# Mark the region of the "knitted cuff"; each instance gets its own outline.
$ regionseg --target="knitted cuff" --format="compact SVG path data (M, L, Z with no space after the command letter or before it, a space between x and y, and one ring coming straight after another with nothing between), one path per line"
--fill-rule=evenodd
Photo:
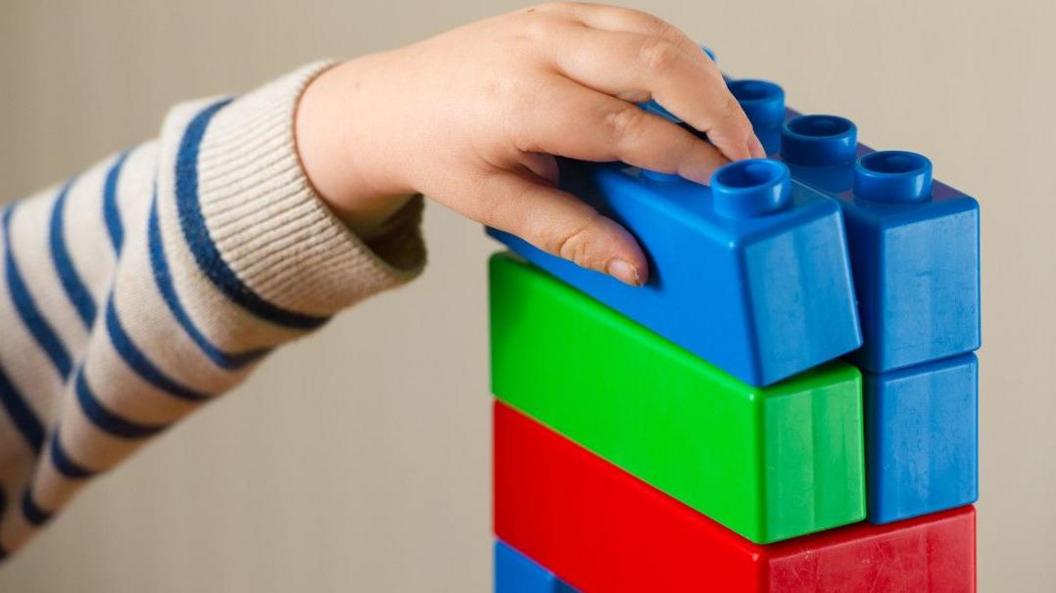
M209 234L225 262L246 286L261 297L280 307L313 315L329 315L369 295L404 283L420 274L426 257L420 229L422 198L414 199L395 217L389 230L366 245L336 218L313 189L301 165L295 145L294 118L297 102L308 83L333 64L325 62L309 65L235 100L217 113L203 136L198 159L199 200Z

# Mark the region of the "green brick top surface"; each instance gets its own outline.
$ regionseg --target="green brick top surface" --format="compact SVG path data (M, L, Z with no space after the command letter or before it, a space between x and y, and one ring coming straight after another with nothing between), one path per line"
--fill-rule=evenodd
M836 361L767 388L757 388L742 382L545 273L503 252L490 258L492 385L495 396L646 482L757 543L770 543L858 521L865 517L861 376L854 367Z

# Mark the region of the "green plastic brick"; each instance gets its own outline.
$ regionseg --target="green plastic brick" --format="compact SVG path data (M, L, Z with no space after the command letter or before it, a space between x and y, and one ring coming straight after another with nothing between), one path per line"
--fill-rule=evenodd
M751 387L563 283L506 253L490 258L492 385L495 396L637 477L757 543L770 543L862 520L865 516L861 374L852 366L836 361L767 388Z

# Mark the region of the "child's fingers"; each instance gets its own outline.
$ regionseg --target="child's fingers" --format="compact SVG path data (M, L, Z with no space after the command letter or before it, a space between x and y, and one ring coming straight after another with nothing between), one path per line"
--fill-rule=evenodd
M609 31L636 33L666 39L691 54L704 54L699 46L678 28L651 14L630 8L590 3L573 3L559 6L579 22L591 28Z
M641 286L648 278L648 264L642 251L633 237L622 227L571 195L527 177L511 173L497 173L490 176L481 188L488 201L482 210L482 223L514 234L543 250L571 261L583 267L609 274L628 284Z
M550 153L538 152L525 152L520 155L521 166L532 174L552 184L557 184L559 177L559 168L556 159Z
M765 149L758 137L753 134L753 135L749 142L749 149L753 158L766 158L767 156Z
M696 129L707 133L709 139L727 158L734 160L753 156L752 147L754 136L750 122L729 90L718 69L702 52L688 53L675 44L663 38L632 33L613 32L569 26L556 35L551 58L564 74L585 85L605 93L635 101L642 101L651 97Z
M635 166L666 173L675 173L699 183L705 183L713 170L725 164L726 160L714 147L679 126L640 108L636 105L584 87L558 76L547 84L546 102L539 102L520 118L517 144L524 152L541 152L590 161L622 161Z

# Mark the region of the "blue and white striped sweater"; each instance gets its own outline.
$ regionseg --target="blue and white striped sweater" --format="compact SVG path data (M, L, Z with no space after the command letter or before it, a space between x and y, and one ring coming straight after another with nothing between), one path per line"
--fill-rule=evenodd
M167 117L159 139L113 157L58 187L3 208L0 222L0 559L21 546L93 477L112 468L155 435L208 401L237 385L270 350L321 326L337 311L365 297L413 278L425 262L419 233L420 199L406 210L396 233L400 241L381 241L385 252L376 252L347 231L314 194L299 163L293 141L293 112L302 88L327 65L315 63L235 100L202 101L177 106Z

